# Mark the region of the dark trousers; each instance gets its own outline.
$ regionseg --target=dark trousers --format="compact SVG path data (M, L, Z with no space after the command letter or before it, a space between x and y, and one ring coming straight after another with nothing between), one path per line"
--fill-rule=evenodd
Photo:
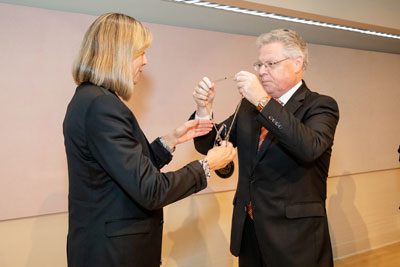
M242 238L241 247L239 255L239 267L267 267L262 258L261 252L259 246L255 231L253 220L247 214L244 226Z

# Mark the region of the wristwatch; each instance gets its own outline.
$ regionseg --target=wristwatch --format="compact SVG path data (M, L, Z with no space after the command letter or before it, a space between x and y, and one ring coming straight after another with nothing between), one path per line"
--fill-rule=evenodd
M259 102L257 106L257 110L260 111L266 106L270 99L271 98L267 96L262 98L261 99Z

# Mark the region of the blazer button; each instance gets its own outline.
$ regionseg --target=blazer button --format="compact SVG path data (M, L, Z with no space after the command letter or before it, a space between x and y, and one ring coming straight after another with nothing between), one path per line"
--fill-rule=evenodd
M244 210L246 214L247 212L247 206L244 206Z
M162 218L160 221L161 226L164 222L164 220Z

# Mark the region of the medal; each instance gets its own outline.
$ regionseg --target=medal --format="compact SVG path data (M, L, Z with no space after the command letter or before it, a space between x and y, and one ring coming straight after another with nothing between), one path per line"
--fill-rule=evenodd
M220 177L224 179L228 178L233 174L234 170L234 163L233 161L229 163L225 166L225 167L221 169L215 170L215 173Z
M233 161L229 163L225 166L225 167L214 171L220 177L225 179L230 177L233 174L234 170L234 163ZM239 101L239 102L236 108L233 119L224 140L229 141L230 134L232 127L234 123L243 98ZM220 130L217 130L217 128L214 122L213 121L213 125L217 132L215 145L219 145L222 140L221 135L220 135L225 126L226 125L221 126Z

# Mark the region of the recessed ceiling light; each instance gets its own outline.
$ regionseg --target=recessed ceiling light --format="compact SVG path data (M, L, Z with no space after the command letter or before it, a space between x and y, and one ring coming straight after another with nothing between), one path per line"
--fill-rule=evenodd
M399 35L368 30L329 23L322 22L305 19L287 16L270 13L262 11L252 10L242 8L233 6L226 5L222 5L206 1L194 0L167 0L169 1L182 3L184 4L201 6L211 8L228 11L257 16L269 18L286 21L305 24L313 25L323 27L349 31L354 32L382 37L397 39L400 39Z

